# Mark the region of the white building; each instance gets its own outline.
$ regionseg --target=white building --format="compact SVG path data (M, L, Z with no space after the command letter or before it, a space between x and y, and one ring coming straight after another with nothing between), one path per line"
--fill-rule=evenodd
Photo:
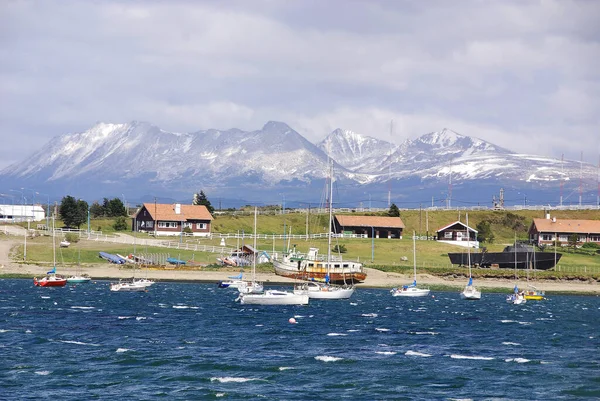
M44 209L39 205L0 205L0 222L20 222L29 220L33 222L34 221L40 221L45 219L46 215Z

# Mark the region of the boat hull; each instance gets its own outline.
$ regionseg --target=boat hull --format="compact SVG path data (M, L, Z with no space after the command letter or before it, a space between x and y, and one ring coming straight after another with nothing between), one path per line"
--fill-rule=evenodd
M480 300L481 298L481 292L479 291L475 288L471 286L466 286L464 290L460 293L461 299L468 300Z
M392 296L397 297L422 297L427 296L431 293L429 289L421 289L413 287L411 288L397 288L392 290Z
M37 278L34 278L34 284L35 286L44 287L62 287L66 286L67 282L68 281L64 278L52 277L45 277L40 280L37 280Z
M299 286L294 290L294 293L299 294L307 293L310 299L349 299L355 291L355 286L347 287L343 287L335 285L326 285L326 284L310 282L311 283L306 283Z
M308 266L305 270L301 270L290 268L282 264L274 262L275 273L278 275L298 280L311 280L325 282L327 273L325 269L312 269ZM354 272L351 271L347 272L329 272L329 282L334 284L357 283L363 282L367 276L366 272L358 271Z
M268 290L261 294L256 294L252 293L248 294L240 294L240 304L266 305L307 305L309 301L309 297L308 294L296 294L282 291Z
M89 283L91 280L91 278L87 277L75 277L73 278L67 278L67 282L70 284L85 283Z
M468 266L469 260L472 265L486 268L494 266L501 268L522 269L526 269L532 266L538 270L545 270L552 269L561 258L563 254L557 253L557 254L546 252L535 252L535 256L530 252L516 252L516 263L515 261L515 252L483 252L479 253L448 253L449 259L453 265Z

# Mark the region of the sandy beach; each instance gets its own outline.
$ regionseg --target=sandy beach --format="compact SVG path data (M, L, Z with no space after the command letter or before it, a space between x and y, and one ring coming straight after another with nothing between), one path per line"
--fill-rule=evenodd
M147 269L135 271L136 276L146 277L159 281L191 281L209 283L216 283L240 272L238 268L224 268L218 271L212 270L208 271L179 269ZM0 275L19 274L41 277L45 275L49 267L22 263L16 263L10 260L9 253L14 242L7 240L0 240ZM384 272L370 268L365 268L368 275L365 281L356 287L391 288L411 283L412 275ZM536 286L550 293L558 293L562 292L600 294L600 286L597 282L547 281L538 281ZM104 280L132 278L134 270L105 262L82 266L82 270L94 279ZM423 285L455 287L457 290L466 284L465 278L443 278L425 274L418 274L417 279L419 284ZM502 280L478 279L476 285L482 289L487 289L510 292L514 286L514 281ZM294 280L279 276L272 273L257 273L258 280L268 284L284 284L293 283ZM59 273L66 276L77 273L76 267L59 268ZM246 269L246 276L250 271Z

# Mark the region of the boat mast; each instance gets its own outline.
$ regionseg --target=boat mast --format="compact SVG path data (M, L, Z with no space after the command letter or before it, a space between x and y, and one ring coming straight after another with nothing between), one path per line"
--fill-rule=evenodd
M470 248L470 235L468 223L468 213L466 213L466 222L467 240L468 256L469 276L471 279L471 267Z
M257 247L257 233L256 229L257 225L257 208L255 205L254 218L254 232L253 249L254 251L252 275L252 283L256 282L256 266L257 252L258 254Z
M414 230L413 233L413 262L414 278L415 283L416 281L417 276L416 273L416 234Z
M327 258L326 281L327 285L330 279L329 275L330 275L331 251L331 243L332 219L333 213L332 215L332 210L333 202L332 204L333 184L333 161L331 159L329 169L330 180L329 199L329 209L328 232L328 243Z

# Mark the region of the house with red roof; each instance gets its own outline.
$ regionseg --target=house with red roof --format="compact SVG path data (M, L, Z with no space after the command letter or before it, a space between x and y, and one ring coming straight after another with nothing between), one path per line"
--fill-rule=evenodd
M194 236L208 236L211 232L211 224L213 217L206 207L207 206L201 205L167 204L144 203L133 218L132 225L132 230L139 232L147 232L154 235L181 235L184 229L189 228Z
M531 242L540 245L552 245L556 239L563 245L567 244L571 235L576 234L578 238L578 243L586 243L590 242L600 244L600 220L586 220L550 218L550 214L546 214L546 218L534 218L528 233Z
M335 215L333 223L334 225L333 229L335 233L340 233L354 235L361 235L368 238L394 238L401 239L405 225L400 217L370 216L340 215Z

